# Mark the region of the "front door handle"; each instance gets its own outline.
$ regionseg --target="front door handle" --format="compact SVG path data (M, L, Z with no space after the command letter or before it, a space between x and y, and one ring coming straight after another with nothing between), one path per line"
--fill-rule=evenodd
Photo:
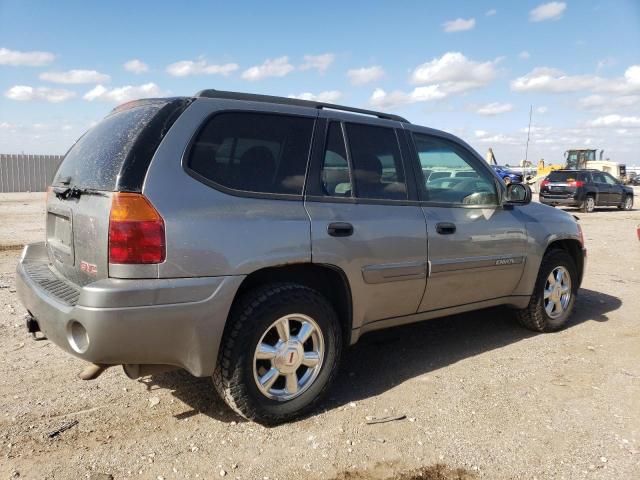
M442 234L451 234L455 233L456 229L456 228L455 224L447 222L443 222L436 225L436 229L437 233Z
M330 236L339 237L344 237L351 236L354 230L352 224L345 222L335 222L329 224L327 228L327 232Z

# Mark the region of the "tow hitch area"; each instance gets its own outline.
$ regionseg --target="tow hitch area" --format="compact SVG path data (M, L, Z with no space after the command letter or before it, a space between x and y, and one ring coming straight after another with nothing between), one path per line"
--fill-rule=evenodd
M43 340L47 337L43 335L37 337L37 333L41 331L38 323L36 319L30 314L25 314L25 320L27 331L31 334L33 339L38 340Z

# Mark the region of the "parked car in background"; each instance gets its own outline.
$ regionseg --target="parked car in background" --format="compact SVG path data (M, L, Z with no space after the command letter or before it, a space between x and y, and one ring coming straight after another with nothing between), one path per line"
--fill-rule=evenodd
M596 206L613 206L623 210L633 210L634 194L633 188L624 185L608 173L595 170L554 170L540 183L540 190L539 199L541 203L553 206L566 206L579 208L584 212L592 212Z
M493 165L492 167L498 176L502 179L505 184L514 183L521 183L523 180L523 175L519 173L513 171L508 168L503 166Z
M17 270L17 291L28 313L28 331L39 332L68 352L95 364L83 372L85 378L95 378L108 365L122 365L132 379L166 368L182 368L199 377L212 376L214 386L230 407L244 417L269 424L289 420L312 408L334 379L343 351L367 332L496 305L510 306L523 326L542 333L563 329L573 311L584 270L585 252L581 228L570 214L531 201L531 190L524 184L505 185L480 155L456 136L410 123L397 115L294 99L208 90L189 98L140 100L120 106L78 140L66 156L54 178L46 203L46 242L25 246ZM449 171L449 175L431 180L424 171Z

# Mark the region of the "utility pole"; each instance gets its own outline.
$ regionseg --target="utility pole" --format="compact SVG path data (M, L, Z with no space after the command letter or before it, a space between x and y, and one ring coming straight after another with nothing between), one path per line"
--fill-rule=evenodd
M529 122L527 138L525 154L525 165L528 160L528 149L530 137L530 133L532 116L532 106L531 104L530 109Z

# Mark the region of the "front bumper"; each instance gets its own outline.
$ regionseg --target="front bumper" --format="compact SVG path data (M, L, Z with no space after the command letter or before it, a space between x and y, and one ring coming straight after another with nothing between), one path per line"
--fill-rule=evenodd
M226 321L234 296L244 277L240 276L163 279L102 279L80 288L77 300L70 301L45 288L40 278L31 274L35 263L42 270L48 263L44 242L25 246L17 268L16 287L18 295L24 306L37 321L42 332L54 343L66 351L87 361L102 364L165 364L181 367L197 376L207 376L213 373Z

